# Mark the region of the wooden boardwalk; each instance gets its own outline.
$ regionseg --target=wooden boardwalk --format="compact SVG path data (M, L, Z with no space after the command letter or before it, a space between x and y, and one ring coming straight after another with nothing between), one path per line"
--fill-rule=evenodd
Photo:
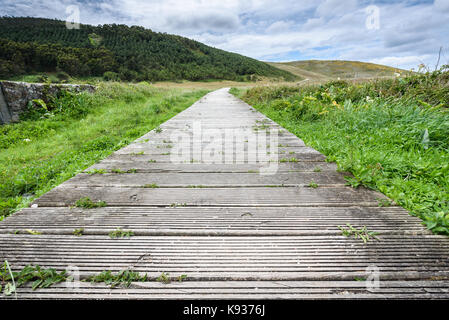
M7 259L15 269L31 264L63 270L78 269L81 279L105 270L116 271L130 269L156 277L165 272L174 280L167 284L154 281L134 283L129 287L109 288L106 284L76 283L72 288L63 283L34 291L28 286L18 289L18 298L131 299L330 299L434 299L449 298L449 238L431 234L423 228L419 220L397 206L379 207L379 199L385 199L384 195L362 188L354 189L345 185L344 174L337 172L335 164L326 162L322 154L304 145L302 141L243 102L221 89L207 95L186 110L136 141L37 199L33 207L22 210L0 223L0 261ZM195 134L200 121L202 132L217 128L220 135L227 130L270 131L270 137L277 137L276 146L268 145L270 163L255 157L254 140L244 140L242 152L229 147L230 138L226 134L222 140ZM379 232L379 240L364 244L361 240L343 236L338 227L348 224ZM108 203L104 208L84 209L69 207L82 197ZM118 227L135 232L131 238L111 239L107 234ZM263 174L258 170L270 166L277 168L274 174ZM14 232L27 229L38 230L41 236ZM220 156L219 162L208 156L212 146ZM180 161L179 150L187 146L190 153ZM84 236L73 236L73 230L84 227ZM184 274L188 277L182 282L176 281L177 277ZM182 133L184 140L175 140ZM311 187L311 182L317 183L318 187ZM95 170L105 170L93 175Z

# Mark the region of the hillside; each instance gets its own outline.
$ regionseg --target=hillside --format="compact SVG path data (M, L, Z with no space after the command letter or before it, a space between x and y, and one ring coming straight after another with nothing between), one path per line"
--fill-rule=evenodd
M270 65L292 73L301 78L312 80L323 81L340 78L344 79L371 78L380 77L389 77L394 76L395 73L401 73L405 72L404 70L376 64L356 61L330 60L306 60L302 61L297 61L282 63L269 63Z
M292 74L251 58L217 49L180 36L158 33L142 27L121 25L81 25L79 29L67 29L64 21L36 18L24 18L0 17L0 79L27 73L62 71L72 76L104 76L108 79L132 81L151 80L174 80L178 79L197 80L216 79L239 80L249 80L254 75L266 77L275 77L290 80L295 78Z

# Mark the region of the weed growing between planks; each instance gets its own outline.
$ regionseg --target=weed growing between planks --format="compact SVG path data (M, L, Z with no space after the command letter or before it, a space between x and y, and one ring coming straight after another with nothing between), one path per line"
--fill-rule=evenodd
M357 229L350 224L348 223L346 224L347 228L346 230L343 226L338 226L338 228L342 231L342 235L349 237L353 236L355 239L360 238L365 244L372 239L379 240L379 238L375 236L379 234L378 233L370 231L367 230L366 226L361 227L363 228Z
M129 270L122 270L115 274L108 270L102 272L99 274L91 277L86 280L94 283L99 283L103 282L108 285L112 288L118 286L119 284L123 284L128 288L132 282L144 282L149 280L148 274L141 275L137 272Z
M34 266L28 265L18 272L11 271L11 270L7 261L5 261L2 268L0 270L0 278L1 282L0 289L0 294L3 287L3 295L10 295L25 283L31 282L33 290L40 288L47 288L54 284L66 281L68 278L66 271L58 272L52 268L44 269L39 266Z
M88 197L83 197L75 202L75 207L89 209L95 208L104 207L107 205L105 201L102 201L94 202Z
M169 273L162 272L160 276L156 278L156 281L166 284L170 283L171 281L169 275Z
M77 236L81 236L84 235L84 228L78 228L80 229L76 229L73 231L73 235Z
M115 239L120 238L124 238L124 237L128 238L134 235L133 231L129 230L128 231L124 230L120 229L122 228L117 228L117 229L110 232L109 234L110 238Z
M21 287L27 283L31 283L32 290L39 288L47 288L55 284L74 280L64 271L59 272L52 268L43 268L39 266L28 265L19 271L12 271L6 259L0 269L0 293L8 296L16 292L17 288ZM169 274L164 272L159 276L152 279L146 274L141 274L132 270L127 269L114 273L110 270L106 270L86 278L80 281L95 283L104 283L112 288L122 285L128 287L134 282L158 281L167 284L171 282ZM175 278L177 281L181 282L187 279L187 274L182 274Z

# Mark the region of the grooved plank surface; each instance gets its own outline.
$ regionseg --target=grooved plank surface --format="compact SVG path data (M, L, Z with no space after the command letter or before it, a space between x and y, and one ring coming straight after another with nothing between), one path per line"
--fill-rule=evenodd
M75 282L69 290L65 284L58 284L46 289L31 290L30 285L19 289L19 296L23 298L36 299L52 299L56 298L65 299L102 299L106 298L121 299L185 299L186 295L191 299L308 299L417 299L447 299L449 294L449 283L445 281L383 281L384 286L377 288L367 286L363 281L188 281L180 282L174 281L167 284L155 282L133 282L129 288L111 288L102 284Z
M74 204L76 200L85 197L89 197L94 201L104 200L109 206L169 206L173 205L182 206L277 206L351 206L355 205L378 206L379 200L385 198L382 194L363 189L354 189L347 187L337 186L313 188L307 186L295 187L262 187L256 188L252 187L224 188L147 188L125 187L76 187L72 188L61 185L41 197L34 202L40 206L69 206Z
M257 158L253 161L249 162L248 157L254 158L254 153L249 154L247 153L243 154L244 158L236 157L234 154L234 159L230 161L226 161L225 155L217 154L215 158L211 159L207 158L202 158L202 154L198 153L187 154L185 158L171 155L170 150L162 150L155 154L147 154L143 151L117 152L111 155L108 159L103 161L96 166L100 168L103 163L109 163L113 161L134 161L132 160L156 163L174 163L182 165L185 164L200 164L215 165L220 164L226 167L232 164L246 164L250 163L254 166L262 166L262 167L270 165L269 161L273 158L273 162L280 162L276 165L280 167L282 163L297 162L302 162L309 163L313 167L322 163L326 160L325 156L319 153L300 153L270 156L260 159Z
M393 207L388 208L366 207L216 207L175 207L171 208L145 207L111 207L86 210L75 208L48 208L25 209L11 217L0 225L0 233L10 233L30 229L49 234L71 234L74 229L84 228L86 234L106 234L118 227L125 229L131 229L138 235L176 234L241 235L267 235L280 234L284 235L301 234L342 234L337 226L343 226L347 223L357 226L365 225L382 234L429 233L419 224L420 220L405 213L401 208Z
M141 160L137 156L133 159L129 157L118 158L112 159L112 156L104 160L100 164L96 164L85 170L85 172L94 172L94 170L103 170L107 173L117 169L122 171L135 170L136 172L161 173L179 172L180 173L260 173L259 169L265 165L242 163L222 164L178 163L176 164L164 162L148 162L152 159L145 160ZM338 167L333 163L319 162L314 165L306 162L289 162L287 163L280 163L277 165L279 173L302 172L313 172L318 169L320 172L335 171Z
M75 186L100 187L141 187L147 184L156 184L159 186L169 187L208 186L231 186L235 187L252 186L262 186L260 187L275 185L279 186L284 185L307 185L313 181L320 185L344 185L346 181L344 180L343 175L337 172L327 171L329 172L298 172L293 175L289 173L279 173L275 175L261 175L258 173L170 173L161 174L155 173L128 173L118 174L114 173L98 174L80 174L64 183L62 186L67 187Z
M298 172L293 175L290 173L279 173L275 175L261 175L258 173L169 173L162 174L156 173L128 173L118 174L114 173L98 174L80 174L64 183L62 186L67 187L77 186L98 187L141 187L150 184L156 184L160 187L178 187L201 186L230 186L234 187L257 186L283 186L308 185L312 181L320 185L338 185L342 186L346 183L342 174L335 172Z
M344 173L338 173L336 164L325 162L326 157L308 146L298 138L222 89L208 94L190 107L152 131L37 199L32 208L23 209L0 223L0 260L7 259L15 271L28 264L64 270L78 268L81 280L105 270L120 271L126 269L149 274L150 281L112 288L102 283L76 282L33 291L29 284L19 288L17 294L20 299L341 299L449 299L449 241L447 237L433 235L422 226L421 220L391 203L385 208L388 199L380 193L362 188L354 189L345 185ZM379 237L365 243L359 238L343 236L339 228L349 223L358 228L365 226ZM90 209L72 208L73 203L83 197L106 202L106 207ZM131 238L112 239L107 235L118 228L134 231ZM154 280L163 272L168 273L172 283L164 284ZM379 281L375 287L363 280L374 276ZM73 236L74 229L83 229L83 236ZM184 283L175 280L183 274L188 276ZM38 231L40 235L30 235L29 231Z
M441 276L448 274L449 260L436 258L449 254L449 239L429 236L398 236L382 235L379 240L365 245L357 240L349 240L342 236L292 236L210 237L192 236L187 238L176 236L159 236L136 237L111 241L106 236L83 236L85 237L43 235L39 237L28 235L0 235L3 257L15 266L30 264L37 262L48 267L63 269L68 265L77 266L81 272L92 273L101 271L106 268L116 271L128 268L154 276L163 272L178 274L186 274L193 280L205 278L217 280L236 279L247 277L246 273L254 272L266 279L298 278L311 280L322 277L327 279L338 280L343 276L347 279L358 275L371 265L377 266L384 275L394 274L396 278L418 278L421 273L425 275L431 272ZM419 245L414 244L419 240Z

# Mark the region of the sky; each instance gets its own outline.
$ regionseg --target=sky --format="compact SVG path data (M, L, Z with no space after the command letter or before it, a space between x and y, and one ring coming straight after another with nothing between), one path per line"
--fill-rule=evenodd
M79 19L81 23L94 25L111 23L142 26L155 31L181 35L221 49L238 53L264 61L288 61L313 59L326 60L355 60L382 64L405 69L416 69L421 62L433 70L437 62L439 50L443 47L440 64L449 64L449 0L259 0L113 0L109 1L69 0L0 0L0 16L23 16L53 18L72 21L79 10Z

